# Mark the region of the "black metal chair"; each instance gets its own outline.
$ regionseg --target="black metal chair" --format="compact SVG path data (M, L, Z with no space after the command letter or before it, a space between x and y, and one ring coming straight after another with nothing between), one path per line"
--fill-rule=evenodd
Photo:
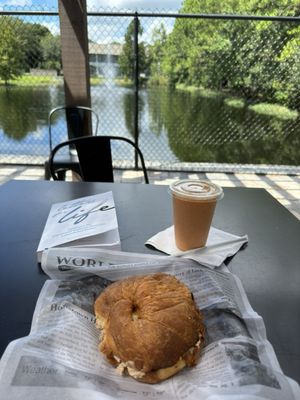
M138 156L144 176L145 183L148 184L149 182L147 171L145 165L143 154L137 145L131 140L127 138L118 136L83 136L85 137L75 138L58 144L51 152L48 162L51 175L54 180L62 180L67 170L77 173L83 181L106 182L114 182L113 167L111 144L112 141L119 141L127 143L131 146ZM61 149L66 148L69 152L70 147L74 150L73 163L62 165L55 162L55 156Z
M95 127L92 131L93 135L97 135L99 123L99 116L92 108L83 106L61 106L53 109L49 112L48 119L49 148L50 154L54 147L53 130L53 124L55 117L59 115L59 112L65 111L65 113L68 131L72 138L81 137L85 135L86 128L89 123L92 129L93 121L95 122ZM60 177L62 181L64 178L64 170L68 170L70 166L79 172L78 163L77 159L73 155L72 147L70 151L61 156L56 158L55 162L56 166L60 171ZM46 180L50 180L51 176L48 159L44 164L45 170L44 176ZM68 137L66 132L64 141Z

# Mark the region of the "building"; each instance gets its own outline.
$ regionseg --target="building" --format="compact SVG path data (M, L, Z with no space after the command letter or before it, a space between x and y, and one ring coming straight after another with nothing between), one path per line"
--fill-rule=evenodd
M118 61L120 55L122 51L122 44L114 43L101 44L97 43L89 42L89 58L90 70L92 75L102 76L114 78L118 75L119 65Z

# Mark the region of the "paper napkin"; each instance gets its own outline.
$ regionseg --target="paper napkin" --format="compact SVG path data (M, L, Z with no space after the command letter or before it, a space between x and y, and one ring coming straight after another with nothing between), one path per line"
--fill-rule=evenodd
M158 233L149 239L145 244L152 246L158 250L170 255L192 259L208 267L213 268L221 266L225 259L237 253L244 244L248 242L248 235L238 236L213 227L210 228L210 230L206 246L202 248L195 249L187 251L182 251L177 248L175 243L174 226L172 226Z

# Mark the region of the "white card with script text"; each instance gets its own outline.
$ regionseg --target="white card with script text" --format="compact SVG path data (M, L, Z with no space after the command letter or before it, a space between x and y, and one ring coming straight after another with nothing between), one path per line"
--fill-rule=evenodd
M108 192L76 199L60 203L56 203L52 205L37 251L38 257L38 261L40 261L42 251L48 248L63 246L95 246L106 247L110 249L120 249L120 240L114 200L112 192Z

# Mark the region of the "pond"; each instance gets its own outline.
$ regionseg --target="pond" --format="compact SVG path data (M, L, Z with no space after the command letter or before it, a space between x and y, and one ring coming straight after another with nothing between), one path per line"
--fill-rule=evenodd
M278 116L269 116L258 114L246 105L239 108L231 107L224 95L204 95L199 92L191 92L155 87L141 90L139 96L139 144L145 156L146 161L171 162L208 162L254 164L299 165L300 159L300 118L286 120ZM0 87L0 154L47 156L49 151L47 117L50 109L64 104L64 93L63 86L43 87L22 87L12 86L7 91L4 87ZM100 119L99 134L119 135L134 138L134 93L132 89L113 85L99 85L91 87L92 106L99 115ZM65 117L61 114L55 121L53 130L57 142L66 139Z

